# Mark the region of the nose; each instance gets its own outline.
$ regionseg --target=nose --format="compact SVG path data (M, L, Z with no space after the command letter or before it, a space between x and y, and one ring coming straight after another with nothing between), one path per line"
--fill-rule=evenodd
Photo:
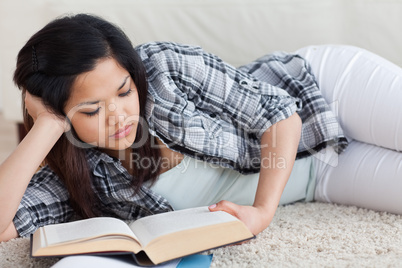
M113 125L113 126L118 124L119 126L123 126L124 124L125 116L123 111L114 103L110 104L109 104L107 109L108 111L107 120L109 125Z

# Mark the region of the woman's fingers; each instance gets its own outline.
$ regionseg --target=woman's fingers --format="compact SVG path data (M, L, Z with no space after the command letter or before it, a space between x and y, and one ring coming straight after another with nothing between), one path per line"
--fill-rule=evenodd
M54 120L58 122L60 126L64 129L64 133L70 130L71 126L69 120L65 117L61 115L59 115L52 111L45 105L40 97L38 97L31 95L27 90L25 93L25 106L29 114L35 122L38 118L39 116L43 117L47 120Z
M219 202L208 207L211 212L218 211L224 211L236 217L238 217L239 213L239 210L240 206L236 204L229 201L223 200Z
M220 211L224 211L236 217L245 223L245 224L254 235L258 234L266 228L267 228L273 217L274 213L271 211L264 208L257 207L251 206L246 206L238 205L229 201L224 200L212 205L208 207L211 212Z
M25 100L25 106L29 114L34 120L35 121L39 115L40 114L44 112L48 112L47 108L45 106L42 101L39 97L32 96L27 90L25 93L25 97L24 102Z

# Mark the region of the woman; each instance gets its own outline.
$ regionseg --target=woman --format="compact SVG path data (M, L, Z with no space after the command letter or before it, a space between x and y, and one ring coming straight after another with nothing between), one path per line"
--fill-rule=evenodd
M195 205L209 205L211 211L224 210L243 220L253 233L257 234L266 228L272 219L290 175L301 169L291 179L293 188L301 187L303 192L313 184L311 170L312 154L329 145L339 154L345 149L347 142L334 116L322 97L309 65L298 55L279 53L267 56L237 69L199 48L171 43L149 43L134 48L121 30L98 17L80 14L55 20L34 35L21 50L18 56L14 80L23 91L25 119L29 132L15 151L0 167L0 200L1 206L0 237L2 241L15 237L28 235L43 225L67 221L74 217L112 216L130 220L147 215ZM206 177L196 182L192 175L207 173ZM289 199L281 204L299 200L289 191ZM182 181L175 180L178 171L185 173ZM47 165L36 172L44 158ZM219 194L209 199L214 188ZM183 167L192 163L193 169ZM202 197L188 193L201 193Z

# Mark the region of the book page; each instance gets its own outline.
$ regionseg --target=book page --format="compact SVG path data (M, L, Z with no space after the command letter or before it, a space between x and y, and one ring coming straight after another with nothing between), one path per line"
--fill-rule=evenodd
M228 213L220 211L216 212L210 212L208 207L200 207L198 208L193 208L158 214L139 219L130 224L130 228L135 232L136 236L140 239L141 243L144 247L152 240L157 237L167 234L194 228L232 221L238 221L238 219Z
M120 234L129 236L133 238L138 241L138 239L129 228L126 223L121 220L113 218L105 217L99 217L95 218L88 219L65 223L60 224L48 225L43 227L46 240L47 246L50 246L56 244L86 239L96 237L107 235L116 234Z

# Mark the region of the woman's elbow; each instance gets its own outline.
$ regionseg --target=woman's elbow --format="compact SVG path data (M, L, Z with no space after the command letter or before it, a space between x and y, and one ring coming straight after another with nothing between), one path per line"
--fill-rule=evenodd
M10 240L19 236L17 231L14 225L14 223L10 223L10 225L1 233L0 234L0 242L4 242Z

